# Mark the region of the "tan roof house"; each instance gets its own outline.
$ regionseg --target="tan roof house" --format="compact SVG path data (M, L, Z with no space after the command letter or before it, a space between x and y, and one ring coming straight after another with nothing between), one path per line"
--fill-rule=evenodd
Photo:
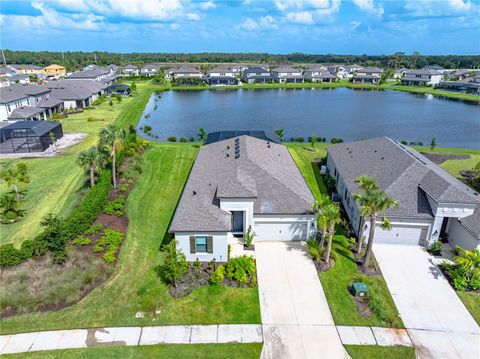
M66 68L62 66L56 64L52 64L44 68L44 71L47 76L52 76L65 75L66 73Z

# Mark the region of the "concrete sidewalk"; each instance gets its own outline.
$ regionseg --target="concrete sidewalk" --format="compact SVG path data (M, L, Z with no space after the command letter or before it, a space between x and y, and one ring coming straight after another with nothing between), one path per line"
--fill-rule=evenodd
M236 325L177 326L143 327L120 327L66 330L24 333L0 336L0 355L4 354L46 350L84 348L105 345L128 345L126 346L169 344L236 343L261 343L263 339L262 327L258 324L240 324Z

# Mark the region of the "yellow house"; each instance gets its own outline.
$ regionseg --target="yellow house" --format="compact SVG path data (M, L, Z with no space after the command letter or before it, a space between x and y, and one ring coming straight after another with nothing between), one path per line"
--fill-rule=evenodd
M17 65L15 64L10 66L14 68L17 75L32 75L43 74L45 70L41 67L33 65Z
M56 64L52 64L44 68L44 71L47 76L51 76L64 75L66 74L66 68L62 66Z

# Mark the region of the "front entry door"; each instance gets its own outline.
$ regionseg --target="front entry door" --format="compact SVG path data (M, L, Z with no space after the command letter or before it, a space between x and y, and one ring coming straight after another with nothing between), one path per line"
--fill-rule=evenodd
M237 233L243 233L244 231L244 212L242 211L232 211L232 232Z

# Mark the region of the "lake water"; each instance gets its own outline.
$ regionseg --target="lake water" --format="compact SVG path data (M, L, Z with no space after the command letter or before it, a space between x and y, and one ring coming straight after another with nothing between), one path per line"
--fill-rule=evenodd
M364 91L341 88L339 89L281 89L247 90L170 91L162 93L160 98L153 94L148 103L138 127L152 126L152 136L144 136L150 139L164 141L170 136L183 137L195 136L201 126L208 132L220 130L259 130L272 131L283 127L287 139L300 136L306 138L313 135L327 138L338 137L348 140L387 136L400 140L421 141L428 145L434 136L439 147L455 147L480 148L480 106L457 101L437 98L430 95L418 95L395 91Z

